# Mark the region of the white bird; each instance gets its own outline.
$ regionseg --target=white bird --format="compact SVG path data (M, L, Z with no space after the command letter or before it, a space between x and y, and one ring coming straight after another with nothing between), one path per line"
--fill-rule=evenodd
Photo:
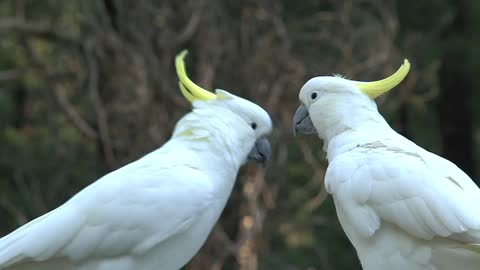
M240 166L249 158L264 162L270 153L270 145L264 137L271 132L271 120L268 114L258 105L219 89L214 94L199 87L187 77L183 61L187 52L183 52L176 57L176 66L182 92L192 102L193 110L178 121L172 136L163 146L138 160L106 175L81 191L60 207L26 224L0 240L0 269L17 270L177 270L190 260L203 244L220 215L230 194Z
M299 96L301 104L294 117L294 129L300 133L315 134L324 141L324 148L329 163L325 178L325 187L333 197L338 218L344 231L355 248L364 270L480 270L480 190L466 174L450 161L427 151L395 132L378 112L374 98L388 91L400 83L408 73L411 64L406 60L395 74L383 80L372 82L358 82L339 77L316 77L308 81L301 89Z

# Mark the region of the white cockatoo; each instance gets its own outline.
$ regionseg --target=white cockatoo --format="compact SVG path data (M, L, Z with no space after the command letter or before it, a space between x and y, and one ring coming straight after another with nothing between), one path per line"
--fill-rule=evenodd
M328 76L311 78L302 88L299 95L302 105L298 108L293 121L295 131L307 134L317 134L323 141L329 164L325 178L325 188L333 197L338 217L342 227L356 250L364 270L480 270L480 190L469 177L453 163L422 148L394 131L379 113L374 98L390 90L402 81L410 69L410 63L406 60L399 70L388 78L373 82L362 82Z
M176 68L180 81L180 87L185 97L192 102L193 110L178 121L171 138L161 147L138 160L106 175L81 191L60 207L26 224L0 240L0 269L20 270L177 270L187 263L201 247L218 219L230 194L240 167L250 158L263 162L269 157L270 146L265 137L272 129L271 119L265 110L253 103L222 90L217 90L215 94L199 87L187 77L184 65L185 51L176 57Z

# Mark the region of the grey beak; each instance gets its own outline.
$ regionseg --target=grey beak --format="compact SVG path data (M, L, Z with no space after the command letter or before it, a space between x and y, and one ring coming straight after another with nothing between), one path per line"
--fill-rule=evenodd
M306 107L302 104L303 105L300 105L295 114L293 118L293 132L295 136L297 132L302 134L311 135L318 134L315 128L309 115L309 113Z
M265 138L261 138L256 141L254 146L250 152L247 158L250 160L254 160L260 163L265 164L268 159L269 159L271 152L271 147L269 141Z

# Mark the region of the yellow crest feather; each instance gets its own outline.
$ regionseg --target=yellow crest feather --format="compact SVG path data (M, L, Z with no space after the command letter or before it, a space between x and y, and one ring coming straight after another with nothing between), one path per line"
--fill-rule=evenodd
M188 53L186 50L184 50L178 54L175 59L175 63L177 75L179 79L179 86L181 91L185 98L191 102L198 100L204 100L202 101L208 100L215 99L216 95L202 88L189 79L186 72L184 59Z
M382 80L370 82L356 82L356 86L365 94L373 99L386 92L387 92L396 86L405 78L408 73L410 69L410 65L409 61L405 58L404 62L396 72L390 76Z

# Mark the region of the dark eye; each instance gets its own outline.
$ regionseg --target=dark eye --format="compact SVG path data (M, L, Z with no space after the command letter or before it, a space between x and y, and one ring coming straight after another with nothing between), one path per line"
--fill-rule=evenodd
M253 130L255 130L257 128L257 124L254 122L253 122L250 124Z
M315 92L314 91L311 95L311 98L312 100L316 98L317 97L317 93Z

